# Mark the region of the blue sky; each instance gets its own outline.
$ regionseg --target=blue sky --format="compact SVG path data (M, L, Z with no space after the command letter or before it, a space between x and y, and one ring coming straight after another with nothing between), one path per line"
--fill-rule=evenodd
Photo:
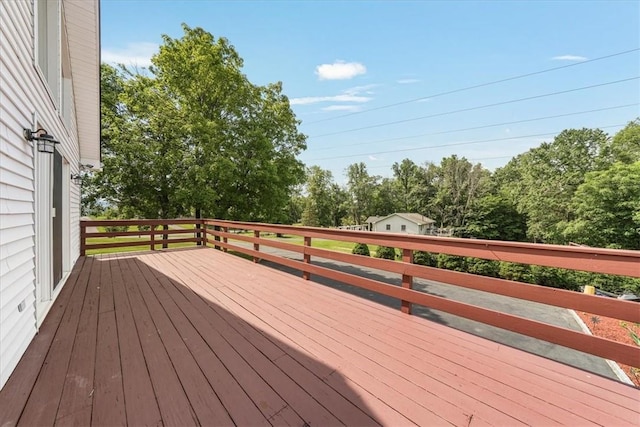
M344 169L353 162L365 162L371 174L391 177L391 165L407 157L418 163L439 162L441 158L455 153L493 169L504 165L511 157L549 140L564 128L600 127L611 134L640 114L640 50L600 60L593 59L640 48L640 1L479 1L204 1L101 0L103 61L145 66L156 51L163 35L181 37L181 23L206 29L216 37L227 37L245 61L244 73L257 85L281 80L308 140L308 148L299 158L307 164L331 170L337 182L344 183ZM438 94L571 64L567 68L446 95ZM585 89L581 88L624 80L631 80ZM537 96L576 89L571 92L541 97ZM564 117L530 120L560 115Z

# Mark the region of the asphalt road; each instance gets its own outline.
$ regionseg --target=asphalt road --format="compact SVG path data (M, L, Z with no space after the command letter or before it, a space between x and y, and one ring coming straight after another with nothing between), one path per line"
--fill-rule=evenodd
M612 379L619 380L607 362L602 358L474 321L430 308L414 305L413 314L499 343L513 347L592 372ZM569 310L528 301L468 289L427 280L414 278L414 289L453 300L467 303L579 331L581 328ZM400 286L401 278L393 273L312 257L312 264ZM347 292L393 308L400 309L400 300L312 274L311 280L320 284ZM300 254L261 245L261 251L293 259L303 259ZM301 277L301 271L263 260L261 264ZM229 243L240 246L252 246L243 242L234 241Z

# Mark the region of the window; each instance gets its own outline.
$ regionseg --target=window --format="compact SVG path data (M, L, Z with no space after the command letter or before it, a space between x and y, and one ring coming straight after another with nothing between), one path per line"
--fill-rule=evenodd
M402 224L404 225L401 225L401 231L406 231L406 225Z
M386 225L386 230L389 231L391 230L391 225L389 224Z
M43 76L48 84L49 91L53 97L55 104L59 103L60 95L60 77L61 73L60 68L60 4L59 0L35 0L36 10L36 45L35 50L36 62Z

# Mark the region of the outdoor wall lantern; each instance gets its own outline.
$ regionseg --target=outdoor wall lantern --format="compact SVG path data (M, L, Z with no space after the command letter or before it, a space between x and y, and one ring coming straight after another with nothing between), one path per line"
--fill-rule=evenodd
M35 131L31 131L30 129L24 129L23 134L26 140L31 141L37 141L37 148L39 152L53 154L55 150L55 144L59 144L59 141L56 141L52 135L48 134L45 129L41 128Z
M71 179L75 185L81 185L83 181L83 176L79 173L76 174L72 173L71 175Z

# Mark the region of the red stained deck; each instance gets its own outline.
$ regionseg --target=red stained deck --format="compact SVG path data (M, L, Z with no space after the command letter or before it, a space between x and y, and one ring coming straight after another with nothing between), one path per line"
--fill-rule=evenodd
M205 248L132 255L81 258L60 296L19 365L0 394L0 425L241 425L346 426L401 425L640 425L640 390L524 352L504 346L286 274L213 249Z

